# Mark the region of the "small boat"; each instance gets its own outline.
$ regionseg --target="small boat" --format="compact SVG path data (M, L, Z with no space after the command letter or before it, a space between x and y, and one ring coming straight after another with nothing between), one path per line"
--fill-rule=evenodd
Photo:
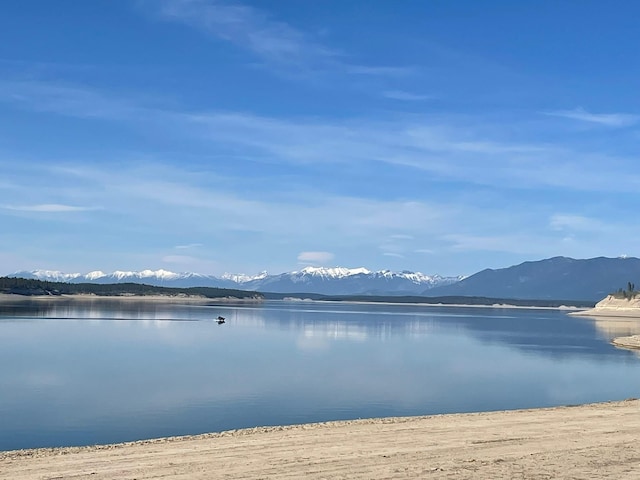
M225 317L219 316L217 318L217 322L220 326L220 324L224 324L225 322Z

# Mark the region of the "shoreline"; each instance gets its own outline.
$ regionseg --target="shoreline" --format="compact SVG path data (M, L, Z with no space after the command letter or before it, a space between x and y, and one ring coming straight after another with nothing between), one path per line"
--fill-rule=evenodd
M607 317L626 318L631 320L636 319L640 319L640 309L618 309L596 308L591 309L579 311L571 312L568 314L574 316L595 317Z
M237 478L348 478L352 479L449 478L461 479L484 478L500 479L523 478L633 478L640 452L640 399L622 401L535 409L409 417L380 418L286 426L262 427L192 436L163 438L108 445L5 451L0 453L0 479L24 480L40 478L90 478L96 480L123 478L149 479L154 478L198 479Z
M580 307L568 305L552 306L536 306L504 304L458 304L411 302L388 302L337 300L319 300L296 297L290 297L279 300L273 300L252 298L191 296L187 295L117 295L109 296L88 294L56 295L24 295L0 293L0 303L30 301L100 301L104 300L111 301L117 300L124 301L158 302L177 303L183 302L188 303L261 303L271 301L279 302L300 303L346 304L379 305L433 307L478 308L501 309L525 309L566 311L573 315L583 312L585 307Z
M573 313L573 315L580 315L585 316L600 317L604 316L609 317L617 317L640 318L640 299L632 298L620 297L613 294L609 294L592 308L578 313Z
M33 296L13 294L8 294L0 293L0 303L33 301L129 301L179 303L209 303L213 302L220 303L259 303L264 301L263 299L249 298L223 297L212 297L181 295L115 295L111 296L87 294L57 295L33 295Z
M305 302L332 303L338 304L343 303L369 305L399 305L410 306L433 307L478 308L505 309L525 309L548 310L556 310L572 312L576 312L585 309L581 307L566 305L557 306L531 306L523 305L501 304L493 304L489 305L483 304L453 304L439 303L409 302L379 302L369 301L371 302L361 301L316 300L306 299L288 299L285 301L298 302L296 301Z
M617 337L612 339L611 343L615 346L621 348L633 350L640 350L640 335L633 335L629 336Z

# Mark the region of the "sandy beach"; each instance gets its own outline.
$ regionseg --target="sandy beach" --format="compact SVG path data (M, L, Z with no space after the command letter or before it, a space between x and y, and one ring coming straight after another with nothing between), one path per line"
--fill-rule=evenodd
M640 400L557 408L419 417L363 420L282 427L267 427L188 437L179 437L105 446L0 452L0 479L22 480L31 479L235 479L240 478L263 479L396 479L417 478L440 479L636 479L640 473Z

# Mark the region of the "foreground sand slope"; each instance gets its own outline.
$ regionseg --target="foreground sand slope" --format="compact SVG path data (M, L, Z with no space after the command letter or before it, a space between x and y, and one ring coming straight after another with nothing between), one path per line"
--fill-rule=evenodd
M192 437L181 437L107 446L6 452L0 452L0 478L5 479L228 479L234 478L295 479L398 479L407 478L462 479L640 479L640 400L630 401L548 409L354 421L284 427L260 428Z

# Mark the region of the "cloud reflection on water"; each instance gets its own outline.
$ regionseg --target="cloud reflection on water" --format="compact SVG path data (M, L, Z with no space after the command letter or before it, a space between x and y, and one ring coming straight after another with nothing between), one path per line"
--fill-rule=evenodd
M72 305L25 305L0 317L0 362L11 367L0 372L0 416L11 445L48 445L60 437L64 443L102 442L253 426L387 415L406 415L539 406L632 397L633 385L640 380L640 365L634 355L612 348L590 320L568 317L561 312L376 305L305 305L304 309L288 303L268 302L261 306L229 305L196 306L131 304L97 303L74 309ZM213 320L218 314L227 317L227 324L219 326Z

